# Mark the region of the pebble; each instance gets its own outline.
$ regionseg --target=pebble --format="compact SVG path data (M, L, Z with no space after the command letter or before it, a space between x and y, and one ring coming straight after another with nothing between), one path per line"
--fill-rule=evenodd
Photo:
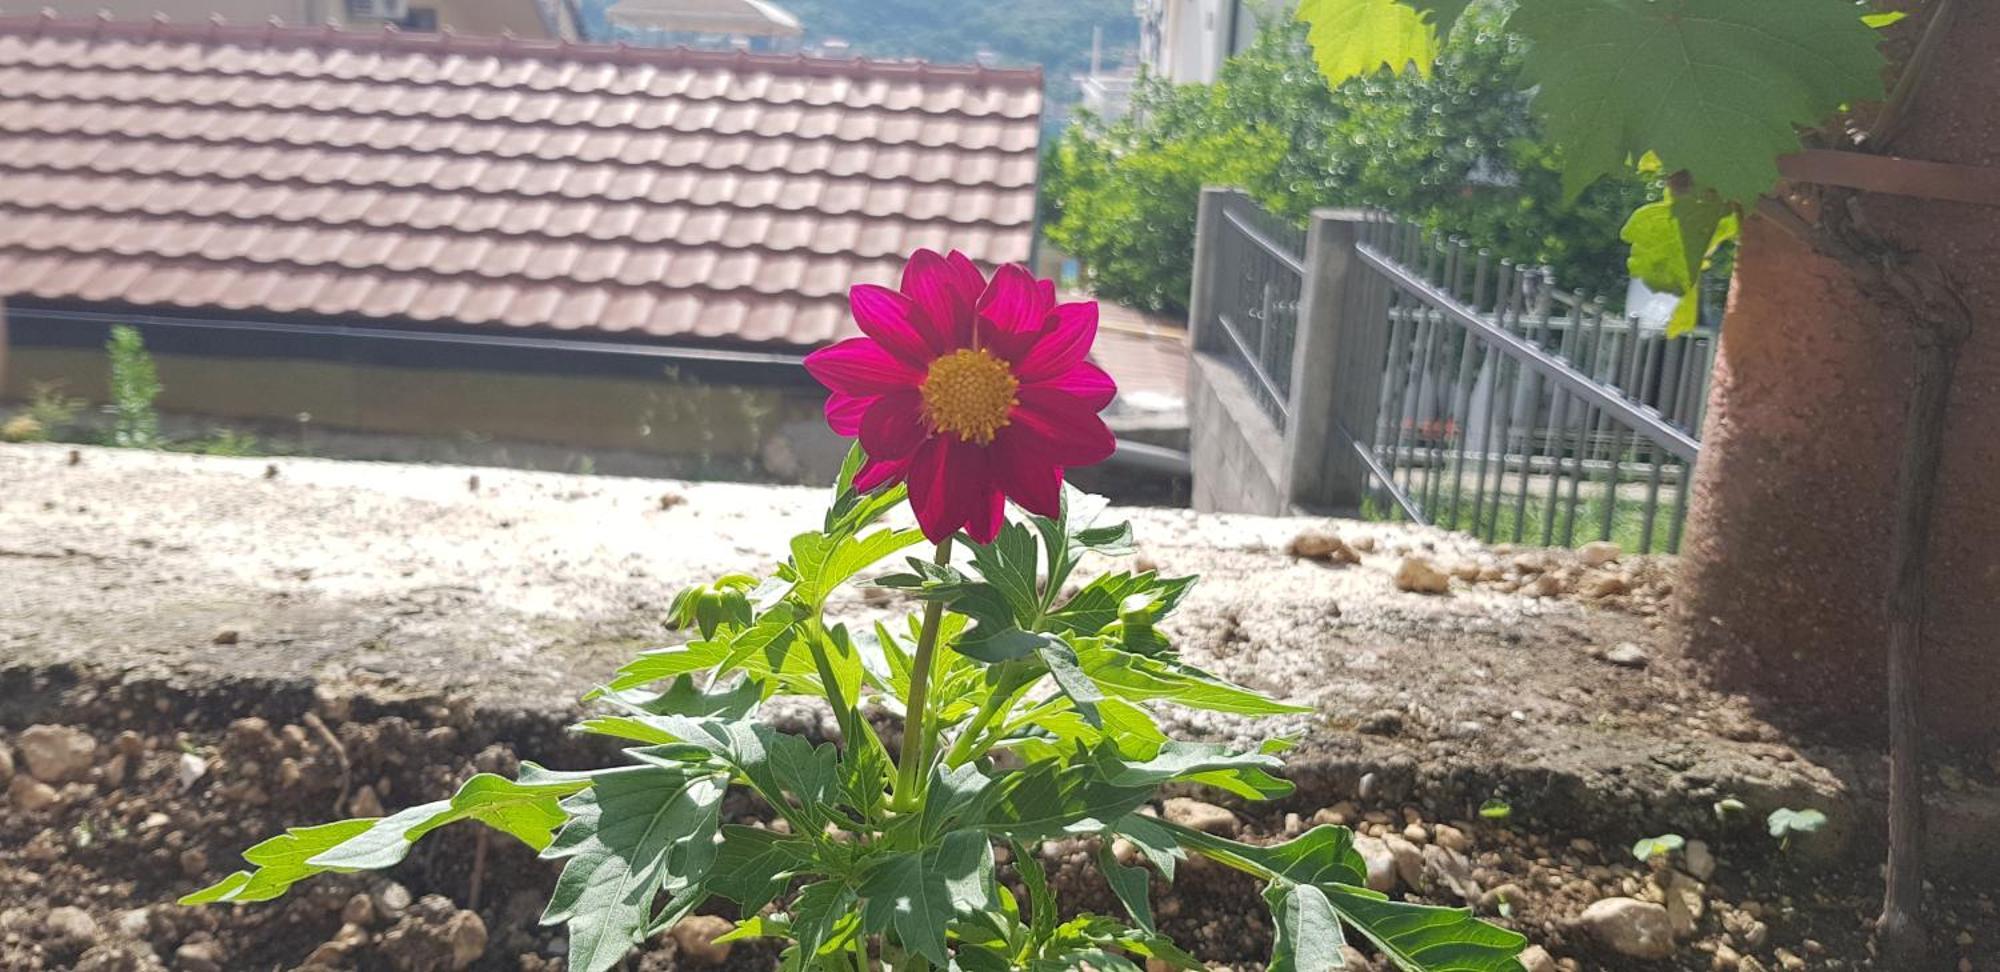
M1615 542L1600 540L1585 544L1577 549L1576 554L1579 561L1588 567L1601 567L1619 560L1623 554L1622 548Z
M9 800L14 807L24 812L38 812L54 806L60 801L60 796L54 788L27 775L16 775L9 785L8 793Z
M1649 663L1649 655L1643 647L1633 642L1622 642L1604 650L1601 656L1604 661L1622 667L1636 669L1644 669Z
M52 937L62 941L84 943L94 941L99 935L98 923L83 909L71 905L52 908L44 920L44 930Z
M220 944L212 940L186 942L175 951L175 967L182 972L222 972L224 954Z
M459 910L444 925L444 935L452 951L452 969L465 969L479 959L485 951L488 940L488 933L483 921L477 913L469 910ZM726 942L722 949L725 957L728 951Z
M1164 818L1173 823L1217 836L1234 837L1240 829L1240 821L1233 813L1222 807L1185 797L1174 797L1165 800L1162 809Z
M15 764L12 750L4 744L0 744L0 785L10 782L15 772Z
M1709 846L1705 841L1691 840L1686 843L1682 853L1682 861L1688 873L1697 879L1705 882L1711 879L1717 867L1717 863Z
M97 746L95 740L87 733L69 726L35 725L22 731L15 741L28 774L42 782L52 784L87 779L94 762Z
M1390 835L1383 838L1383 842L1391 854L1397 877L1405 887L1418 888L1422 886L1424 863L1422 852L1416 845L1397 835Z
M1586 597L1597 599L1628 593L1629 586L1623 576L1617 574L1593 572L1580 580L1577 586L1578 593Z
M1441 570L1428 560L1418 556L1406 556L1399 566L1394 578L1395 586L1402 591L1435 595L1448 593L1450 586L1450 575Z
M192 753L182 753L177 766L176 775L180 790L186 792L207 772L208 762L200 756Z
M349 800L348 808L353 817L370 818L385 816L386 811L379 797L372 786L361 786Z
M1412 843L1421 846L1430 842L1430 834L1420 822L1412 822L1402 829L1401 833L1404 838Z
M1398 873L1395 858L1383 840L1372 836L1358 835L1353 840L1353 847L1363 859L1367 874L1367 888L1385 894L1393 893L1399 886Z
M399 919L412 903L412 896L408 889L399 883L388 882L373 895L374 910L385 920L392 921Z
M1724 944L1717 947L1712 960L1711 967L1716 972L1737 972L1741 962L1741 955L1728 945Z
M1450 825L1438 824L1434 831L1433 838L1437 844L1451 850L1462 854L1472 852L1472 843L1468 835L1463 831Z
M1674 952L1674 937L1667 909L1661 905L1624 897L1613 897L1600 900L1589 905L1578 918L1578 923L1600 942L1616 953L1633 958L1658 959L1671 957Z
M719 964L727 960L733 946L733 942L716 942L715 939L725 934L733 927L731 922L721 917L709 915L694 915L683 919L673 927L670 934L679 947L681 954L697 961L709 964Z
M1360 562L1360 555L1338 535L1328 531L1316 529L1307 529L1296 535L1287 545L1286 552L1296 558L1333 563L1356 564Z
M1531 946L1518 956L1518 960L1526 972L1556 972L1557 965L1546 950L1540 946Z

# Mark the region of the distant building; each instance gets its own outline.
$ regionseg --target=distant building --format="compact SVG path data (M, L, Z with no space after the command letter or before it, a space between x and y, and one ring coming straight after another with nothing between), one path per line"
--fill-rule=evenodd
M1135 10L1140 20L1140 59L1151 75L1176 83L1207 83L1215 80L1224 61L1250 47L1257 35L1261 18L1280 16L1292 5L1284 0L1135 0Z
M768 0L611 0L605 13L617 39L663 46L678 44L701 47L729 47L757 51L795 50L804 31L796 16Z
M274 18L291 25L334 24L355 29L389 24L403 30L427 32L448 29L461 34L490 35L509 33L522 38L579 38L574 0L31 0L19 3L0 0L0 14L31 14L47 8L66 18L97 17L101 11L120 21L147 20L159 14L174 22L204 22L215 16L234 24L263 24Z
M39 381L64 380L70 393L103 400L105 329L135 323L158 356L167 413L271 422L309 414L314 426L367 434L523 442L627 457L626 466L596 460L599 471L702 472L638 460L695 456L767 478L815 478L832 447L819 413L824 396L798 365L806 351L854 333L845 295L854 282L893 283L914 248L960 249L987 266L1032 256L1042 95L1040 70L626 47L399 32L49 20L0 17L0 242L0 340L12 331L0 393L18 401Z
M1129 111L1136 78L1136 66L1127 64L1108 72L1103 63L1103 28L1099 27L1093 30L1090 66L1088 74L1076 77L1079 91L1078 106L1100 118L1109 121L1120 119Z

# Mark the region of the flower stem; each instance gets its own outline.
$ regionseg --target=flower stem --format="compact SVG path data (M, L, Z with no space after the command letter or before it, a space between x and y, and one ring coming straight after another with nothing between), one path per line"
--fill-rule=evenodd
M927 605L912 667L909 694L905 702L906 715L901 748L899 773L892 805L903 812L920 806L927 745L927 707L930 676L944 608L942 601L932 601ZM942 565L949 563L952 540L948 537L937 545L933 562Z
M961 732L945 756L946 769L954 768L978 756L977 745L993 721L1007 709L1017 687L1013 669L1009 667L1004 670L986 700Z

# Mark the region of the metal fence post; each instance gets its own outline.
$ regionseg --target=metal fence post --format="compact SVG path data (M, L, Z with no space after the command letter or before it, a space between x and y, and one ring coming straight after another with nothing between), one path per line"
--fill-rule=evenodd
M1358 210L1324 209L1312 213L1304 254L1305 273L1299 306L1297 343L1293 354L1284 467L1291 504L1351 511L1359 508L1367 481L1367 468L1356 454L1349 437L1373 429L1381 373L1380 344L1384 316L1372 309L1374 294L1355 249L1368 214Z

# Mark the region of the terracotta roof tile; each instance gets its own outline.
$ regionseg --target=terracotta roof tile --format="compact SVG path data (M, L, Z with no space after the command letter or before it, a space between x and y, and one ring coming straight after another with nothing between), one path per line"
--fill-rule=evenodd
M916 246L959 247L986 264L1026 259L1032 237L1041 92L1038 72L386 33L0 17L0 295L411 322L544 328L607 336L819 344L849 330L843 294L854 281L893 282L903 255Z

